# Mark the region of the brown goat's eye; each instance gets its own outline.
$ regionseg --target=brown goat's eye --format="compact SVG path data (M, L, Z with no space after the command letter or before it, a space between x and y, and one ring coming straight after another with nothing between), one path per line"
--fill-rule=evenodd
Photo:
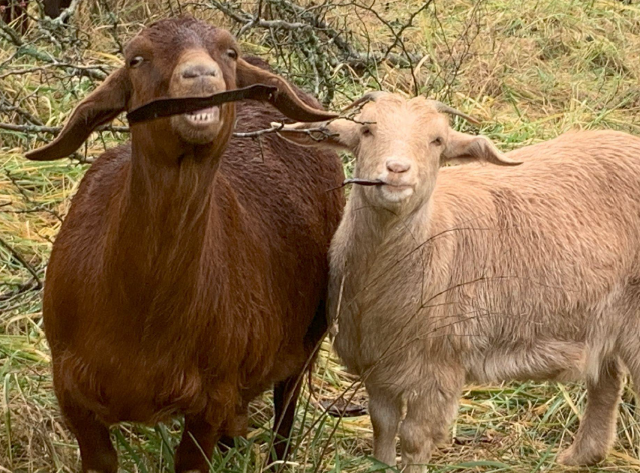
M440 146L444 143L443 142L442 138L439 137L435 139L430 143L436 146Z
M228 49L227 51L227 55L234 60L235 60L238 58L238 54L236 50L232 49Z
M144 62L144 58L141 56L136 56L129 60L128 65L131 69L140 65Z

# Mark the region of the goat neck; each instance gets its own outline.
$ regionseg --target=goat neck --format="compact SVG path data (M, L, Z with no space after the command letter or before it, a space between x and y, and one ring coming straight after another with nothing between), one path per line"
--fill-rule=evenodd
M358 187L352 189L346 208L344 216L335 239L336 251L354 255L358 261L350 263L356 265L363 274L372 269L382 252L387 253L393 248L410 248L415 247L417 243L425 240L426 235L430 234L431 221L430 216L432 212L433 202L429 200L411 212L406 214L397 213L388 208L377 206L366 199L362 188ZM336 247L343 246L342 250Z
M226 127L215 142L205 145L187 144L153 129L158 125L151 123L132 133L132 157L118 211L111 222L117 231L109 233L115 241L107 246L115 252L107 258L113 277L123 282L120 290L128 294L128 299L140 307L146 306L153 311L167 309L158 305L156 294L172 294L175 287L198 287L202 257L208 242L220 239L210 234L220 229L214 202L220 158L231 134L231 126ZM233 124L233 107L225 107L232 111L225 123ZM185 293L185 305L193 303ZM210 248L206 255L212 255Z

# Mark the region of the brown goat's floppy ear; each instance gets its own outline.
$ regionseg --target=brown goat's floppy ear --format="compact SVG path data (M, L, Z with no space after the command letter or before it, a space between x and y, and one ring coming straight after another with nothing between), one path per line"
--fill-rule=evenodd
M473 161L483 161L498 165L516 165L523 163L512 159L497 149L495 145L487 138L483 136L475 136L466 134L449 129L448 139L442 155L442 161L452 163L463 163Z
M341 150L353 151L357 145L358 139L358 132L356 123L352 121L344 119L338 119L330 122L308 123L298 123L287 125L278 130L278 134L289 141L302 146L319 147L329 148ZM272 127L283 126L279 123L271 123Z
M320 110L313 107L307 104L300 99L289 84L282 78L258 67L252 65L240 58L237 63L237 86L241 88L257 84L263 84L275 86L278 90L269 102L289 118L299 121L308 122L327 120L337 117L337 114Z
M42 161L56 160L68 156L77 150L85 141L96 127L110 121L126 108L131 88L126 69L120 69L113 73L94 91L77 106L61 132L51 143L40 148L27 153L26 157L31 160Z

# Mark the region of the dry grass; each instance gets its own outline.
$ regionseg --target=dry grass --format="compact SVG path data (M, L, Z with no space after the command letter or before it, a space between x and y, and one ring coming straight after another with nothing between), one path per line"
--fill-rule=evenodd
M483 131L505 149L544 140L573 128L613 128L640 134L640 7L613 0L573 0L505 1L438 0L418 16L402 36L409 52L423 58L412 73L384 63L361 72L343 64L330 69L335 89L331 105L337 109L368 88L383 87L412 95L415 89L440 98L484 120ZM23 152L52 136L0 130L0 472L73 471L79 466L76 442L62 425L51 387L48 349L42 329L41 290L36 288L29 267L42 279L51 245L87 165L66 160L52 163L30 163L22 157ZM237 26L205 1L178 4L175 0L151 2L118 0L116 9L110 1L87 1L81 5L69 29L33 27L20 48L0 34L0 123L27 123L11 106L17 106L43 125L59 126L75 104L99 83L99 75L121 65L120 46L147 22L182 11L237 30ZM570 471L554 463L556 453L571 441L585 403L583 386L523 383L500 386L471 386L465 393L451 440L434 455L433 471L531 472ZM305 394L300 409L292 471L374 471L378 467L371 459L371 427L366 415L341 421L324 415L320 402L338 397L351 383L326 344L314 376L315 395ZM420 4L415 0L400 2L356 3L336 1L327 18L334 27L351 29L350 41L362 51L383 50L395 40L387 24L401 24ZM171 471L173 449L179 437L180 422L153 428L127 425L113 431L124 471ZM243 472L260 471L266 460L271 410L267 394L252 405L252 433L227 454L217 453L213 461L215 471ZM625 390L615 449L603 464L587 471L639 471L640 424L636 408L638 397ZM245 51L265 55L285 75L328 99L330 93L300 61L265 46L268 31L253 30L241 38ZM106 132L94 135L81 154L93 156L127 135ZM78 75L78 70L52 63L50 56L63 63L95 67L94 78ZM354 401L366 403L363 393L356 393ZM255 4L243 5L252 12ZM13 252L22 256L26 265Z

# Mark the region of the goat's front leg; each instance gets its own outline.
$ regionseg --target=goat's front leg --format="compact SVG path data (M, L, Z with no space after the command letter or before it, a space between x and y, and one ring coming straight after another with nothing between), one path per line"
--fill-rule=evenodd
M368 408L374 432L373 455L377 460L390 466L395 466L396 462L396 436L401 419L402 403L400 397L379 389L374 386L367 385L367 389L369 396L369 401Z
M406 393L407 410L405 418L402 422L400 429L401 450L405 473L422 473L427 471L426 463L431 459L433 447L446 438L449 426L455 417L464 381L464 372L456 368L438 369L437 373L430 373L424 377L424 382L416 389Z
M236 406L235 415L226 421L223 430L224 433L218 441L218 446L221 451L225 452L235 447L235 443L234 439L237 437L246 437L248 428L248 401L244 399Z
M223 418L216 424L211 423L206 420L203 415L195 416L186 415L185 418L185 427L181 441L177 449L175 457L175 469L176 473L207 473L210 469L210 460L214 449L220 437Z
M586 411L580 423L576 437L572 446L559 455L558 462L565 465L589 465L597 463L605 458L610 447L615 439L617 414L624 379L619 362L616 358L603 361L600 370L599 376L596 380L590 379L587 382L588 393Z
M59 398L64 417L78 441L81 455L83 473L116 473L118 468L117 455L111 441L108 426L99 421L95 415L80 405L70 400L68 396L60 395Z

